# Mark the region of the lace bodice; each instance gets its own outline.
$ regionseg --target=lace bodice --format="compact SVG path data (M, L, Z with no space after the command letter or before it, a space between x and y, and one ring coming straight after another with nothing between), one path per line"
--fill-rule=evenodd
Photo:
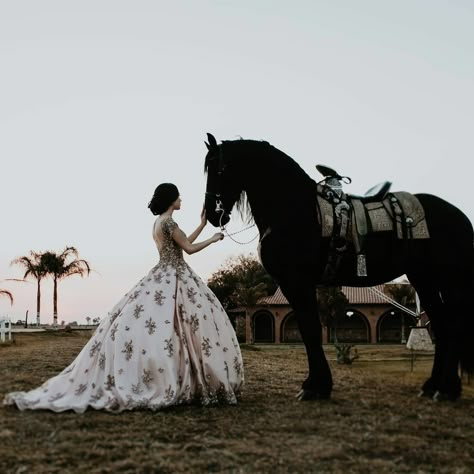
M175 268L181 268L185 263L183 256L183 252L180 246L176 243L172 237L173 230L178 226L171 216L162 221L160 225L163 233L163 243L161 249L158 248L160 256L160 265L170 265Z

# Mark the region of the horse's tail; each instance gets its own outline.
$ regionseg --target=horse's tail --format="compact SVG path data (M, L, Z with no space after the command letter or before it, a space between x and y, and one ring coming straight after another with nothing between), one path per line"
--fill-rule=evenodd
M461 368L462 372L472 375L474 374L474 314L471 314L470 308L472 308L470 300L474 294L474 246L472 252L471 277L471 281L468 294L465 293L463 313L463 328L461 354Z

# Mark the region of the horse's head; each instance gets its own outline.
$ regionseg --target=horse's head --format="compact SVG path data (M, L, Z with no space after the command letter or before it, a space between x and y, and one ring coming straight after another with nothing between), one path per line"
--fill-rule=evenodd
M205 161L205 169L207 173L207 180L205 200L206 217L213 226L224 226L229 222L232 209L237 200L239 199L242 189L237 183L238 173L233 168L232 161L228 155L224 155L225 144L218 145L214 136L208 133L208 143L205 142L208 149Z

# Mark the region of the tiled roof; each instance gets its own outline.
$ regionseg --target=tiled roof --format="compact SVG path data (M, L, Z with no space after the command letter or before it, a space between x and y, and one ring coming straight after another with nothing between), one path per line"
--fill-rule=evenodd
M258 304L277 305L287 305L289 304L287 299L286 298L283 294L280 287L279 286L274 294L274 295L261 298L258 300Z
M351 287L343 286L342 290L348 299L350 304L387 304L387 301L374 291L370 289L373 288L384 293L384 285L378 285L374 287ZM274 295L265 297L258 300L258 304L265 305L289 305L288 301L283 294L279 286Z
M350 304L387 304L386 300L374 291L370 289L373 288L385 294L384 285L378 285L374 287L349 287L343 286L342 290L348 299Z

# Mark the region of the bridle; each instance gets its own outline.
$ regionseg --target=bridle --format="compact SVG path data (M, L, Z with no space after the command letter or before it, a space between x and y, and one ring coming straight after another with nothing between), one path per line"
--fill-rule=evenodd
M219 225L221 232L225 234L233 241L241 245L245 245L250 243L258 237L259 233L248 242L240 242L234 239L232 235L238 234L255 226L255 223L249 226L236 232L230 233L226 230L226 225L222 225L222 220L226 212L223 205L221 198L222 198L222 176L225 169L225 164L223 156L223 149L222 145L218 145L219 150L218 161L217 174L218 180L216 192L205 192L205 198L211 197L215 199L216 206L215 211L216 213L220 214L219 221Z
M222 224L222 217L224 216L225 212L222 202L221 198L222 194L222 183L221 181L225 166L223 158L223 154L222 145L218 146L219 150L218 161L217 173L218 179L218 184L216 192L213 193L205 191L205 199L209 196L214 198L216 203L216 207L215 212L221 214L219 221L219 225L222 231L226 228Z

